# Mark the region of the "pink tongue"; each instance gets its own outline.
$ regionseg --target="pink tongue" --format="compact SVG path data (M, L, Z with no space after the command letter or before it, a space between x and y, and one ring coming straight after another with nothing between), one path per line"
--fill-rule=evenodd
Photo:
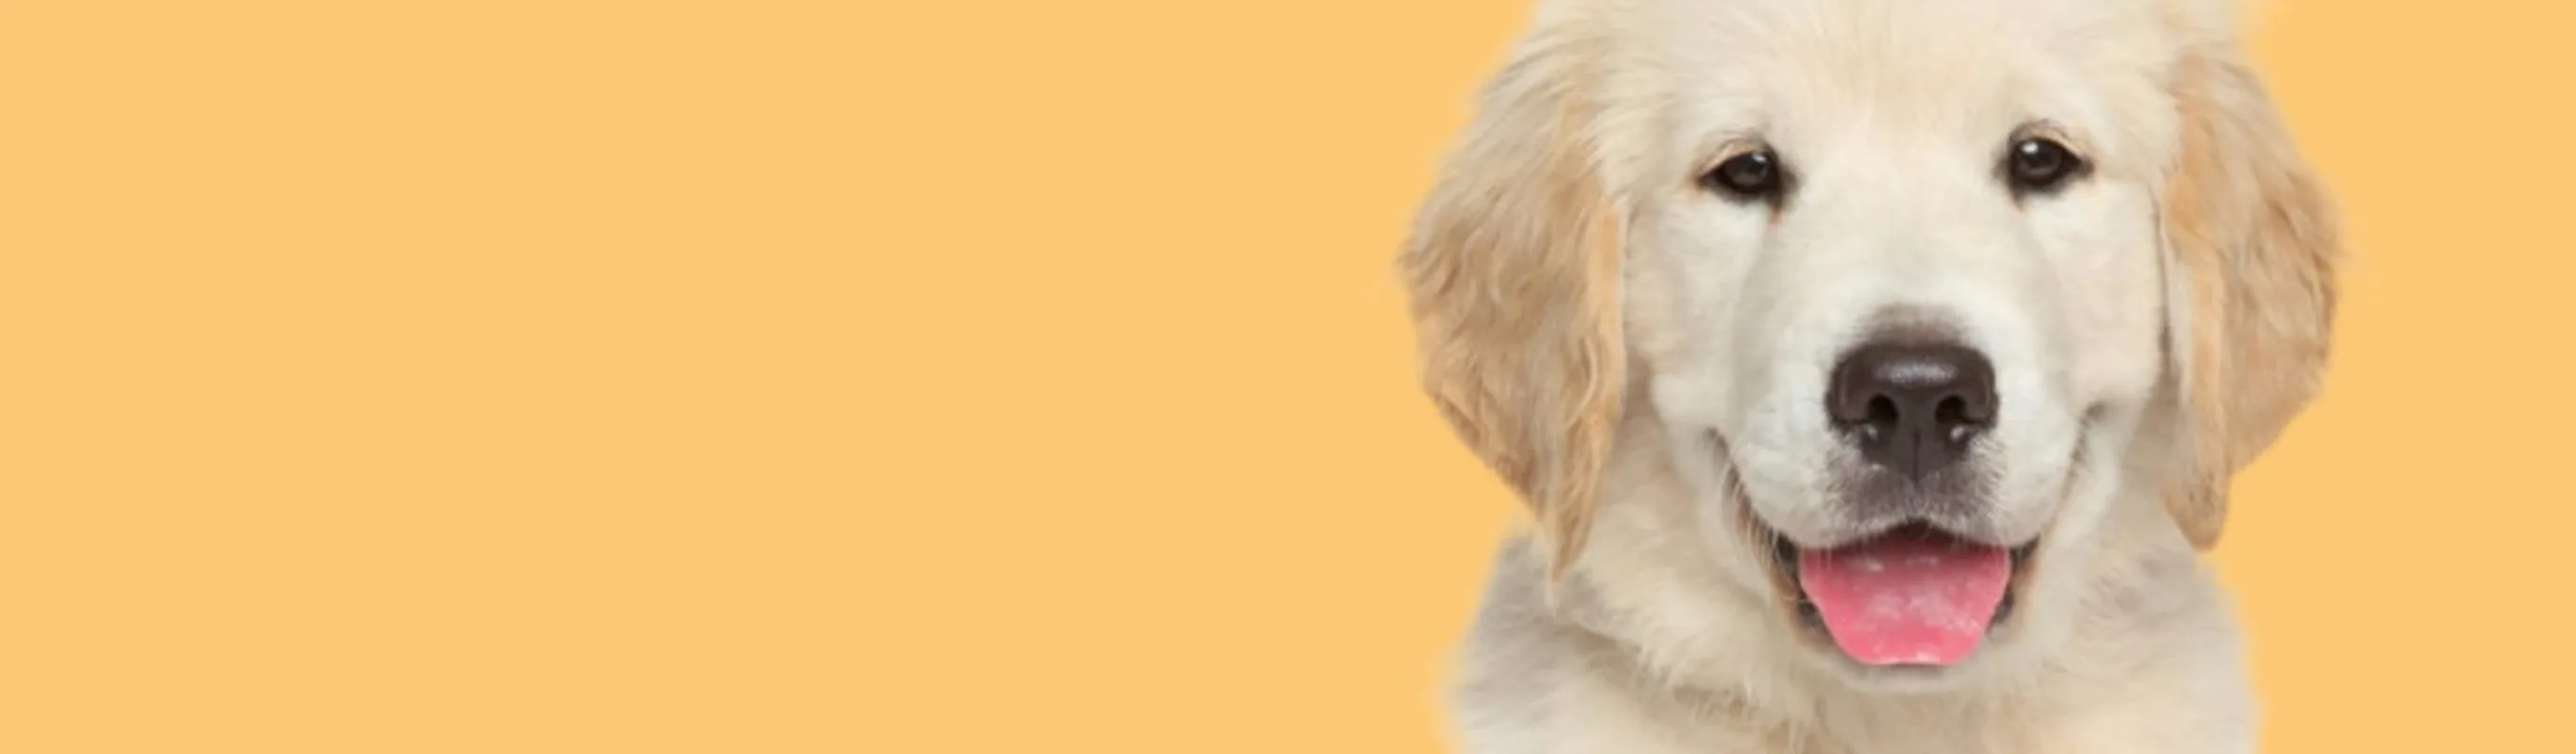
M1927 664L1948 665L1962 660L1978 646L2008 585L2011 561L2005 550L1935 535L1898 533L1831 551L1805 550L1800 554L1799 577L1808 599L1815 604L1830 634L1847 655L1867 665Z

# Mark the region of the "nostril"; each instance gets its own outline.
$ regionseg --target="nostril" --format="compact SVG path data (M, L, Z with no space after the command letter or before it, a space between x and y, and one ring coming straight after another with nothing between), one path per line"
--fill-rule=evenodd
M1995 421L1991 400L1961 395L1951 395L1942 399L1935 409L1934 420L1942 426L1961 425L1981 428L1989 426Z
M1860 430L1873 436L1892 430L1901 420L1901 412L1895 400L1887 395L1875 395L1869 401L1867 411L1862 421L1856 423Z
M1954 443L1966 441L1986 427L1986 422L1972 418L1969 408L1970 401L1954 396L1942 400L1938 406L1934 417L1935 425L1947 440Z

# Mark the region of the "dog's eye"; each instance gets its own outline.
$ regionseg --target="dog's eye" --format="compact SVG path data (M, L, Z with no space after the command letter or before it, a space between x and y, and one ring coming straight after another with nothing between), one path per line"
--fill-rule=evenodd
M2061 143L2047 138L2025 138L2013 143L2004 171L2015 195L2051 192L2084 173L2086 164Z
M1710 189L1734 198L1753 200L1775 199L1781 192L1784 180L1777 156L1769 150L1763 149L1735 156L1721 163L1702 177L1701 183Z

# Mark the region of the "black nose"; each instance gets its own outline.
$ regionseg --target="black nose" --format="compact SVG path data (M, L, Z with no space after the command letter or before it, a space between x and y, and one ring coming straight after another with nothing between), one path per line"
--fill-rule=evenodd
M1992 427L1997 409L1993 370L1987 358L1975 350L1952 343L1891 343L1868 344L1848 354L1835 369L1827 397L1829 415L1836 427L1851 437L1867 459L1876 464L1918 481L1962 460L1973 438Z

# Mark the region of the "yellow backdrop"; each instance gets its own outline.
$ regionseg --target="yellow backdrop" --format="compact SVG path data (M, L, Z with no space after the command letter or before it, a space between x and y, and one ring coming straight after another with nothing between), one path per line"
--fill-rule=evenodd
M1435 685L1513 505L1414 393L1408 335L1389 266L1411 208L1476 85L1526 18L1527 0L210 3L12 0L0 21L0 751L1432 752L1441 744ZM2567 715L2573 407L2565 381L2576 120L2564 107L2571 12L2540 2L2363 3L2276 2L2257 46L2289 118L2344 200L2358 256L2328 395L2239 486L2240 514L2217 561L2248 619L2273 752L2576 750Z

